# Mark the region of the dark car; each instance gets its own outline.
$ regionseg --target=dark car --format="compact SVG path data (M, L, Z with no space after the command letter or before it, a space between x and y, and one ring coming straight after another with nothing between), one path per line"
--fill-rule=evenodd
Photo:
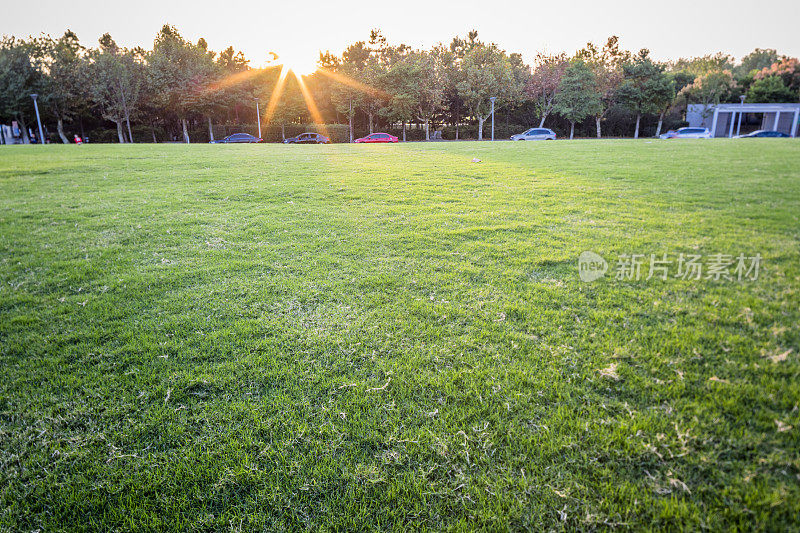
M258 143L263 142L263 139L254 136L249 134L243 133L237 133L228 136L222 139L210 141L211 144L217 144L221 143L225 144L230 143Z
M777 131L771 130L758 130L756 131L738 136L737 138L753 138L757 137L778 138L783 138L790 137L788 134Z
M299 135L298 136L285 139L283 142L287 144L330 144L330 139L322 134L311 132L307 132Z

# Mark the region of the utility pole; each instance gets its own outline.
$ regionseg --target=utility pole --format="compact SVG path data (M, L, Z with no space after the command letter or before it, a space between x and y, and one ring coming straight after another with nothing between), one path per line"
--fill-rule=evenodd
M40 144L44 144L44 138L43 133L38 106L37 99L39 94L31 94L32 99L33 99L38 126Z
M353 144L353 112L352 95L349 101L349 115L348 113L349 121L349 142Z
M262 139L262 134L260 118L259 102L259 98L255 98L256 104L257 117L258 125L258 137Z
M495 139L495 103L496 97L490 97L491 107L491 118L492 122L491 131L491 140L494 141Z
M743 111L740 110L738 119L737 130L737 136L740 135L741 124L742 120ZM746 97L745 95L740 95L741 107L742 110L743 108Z

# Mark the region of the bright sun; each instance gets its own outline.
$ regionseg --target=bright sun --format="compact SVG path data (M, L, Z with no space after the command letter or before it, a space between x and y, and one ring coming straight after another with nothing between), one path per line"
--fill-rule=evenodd
M284 65L298 75L309 75L316 71L318 67L316 62L312 56L306 56L300 53L294 53L291 51L284 51L280 53L275 61L276 64Z

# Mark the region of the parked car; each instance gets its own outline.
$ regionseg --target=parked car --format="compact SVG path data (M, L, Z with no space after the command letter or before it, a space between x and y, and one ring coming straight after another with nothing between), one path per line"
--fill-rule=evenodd
M709 139L712 137L709 128L686 127L676 130L672 130L660 135L660 139L686 138L703 139Z
M511 136L510 139L514 141L537 140L556 140L556 135L553 130L545 128L532 128L522 133Z
M331 142L329 138L321 134L313 132L306 132L297 136L285 139L282 143L289 144L328 144Z
M736 138L754 138L758 137L773 138L785 138L791 136L782 132L771 130L758 130L750 133L737 136Z
M398 137L385 133L373 133L369 135L355 140L355 143L398 143L399 141Z
M263 139L249 134L243 133L237 133L228 136L222 139L210 141L211 144L221 144L234 143L258 143L263 142Z

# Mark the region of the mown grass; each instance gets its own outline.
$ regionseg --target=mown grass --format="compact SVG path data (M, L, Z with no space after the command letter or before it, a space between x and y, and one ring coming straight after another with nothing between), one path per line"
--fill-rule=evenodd
M800 528L800 332L800 163L800 142L765 139L744 141L670 142L443 143L390 146L99 146L4 147L0 152L0 528L7 530L559 530L790 530ZM613 262L620 253L763 255L758 281L663 280L616 281ZM590 249L610 260L612 272L592 284L579 282L576 258Z

